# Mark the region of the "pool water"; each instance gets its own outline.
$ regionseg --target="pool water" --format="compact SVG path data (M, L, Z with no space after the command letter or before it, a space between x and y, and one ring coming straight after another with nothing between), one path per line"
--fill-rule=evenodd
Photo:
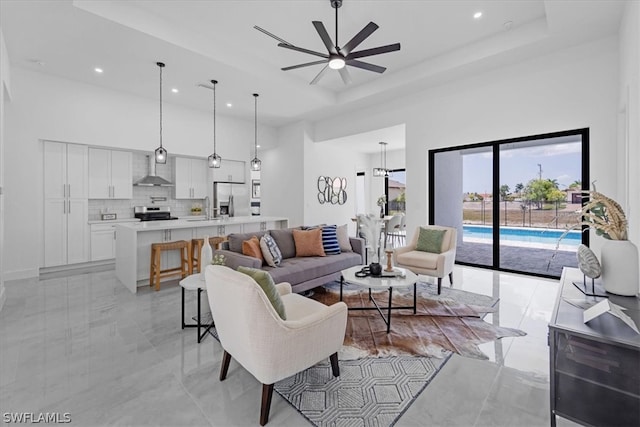
M513 241L552 245L556 245L560 237L564 232L564 230L547 229L539 228L528 228L500 227L500 237L501 241ZM464 239L471 238L492 240L493 227L483 226L463 225L463 235ZM567 233L560 242L563 246L578 246L581 242L581 231L574 230Z

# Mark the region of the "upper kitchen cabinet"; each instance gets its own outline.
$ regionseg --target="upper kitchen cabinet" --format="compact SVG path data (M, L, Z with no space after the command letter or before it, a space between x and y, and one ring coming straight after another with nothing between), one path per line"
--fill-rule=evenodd
M43 266L47 267L86 262L89 258L88 195L88 155L86 146L46 141L44 145L43 185L44 191L44 229Z
M203 199L207 196L207 192L209 188L207 176L208 168L206 159L185 158L183 157L176 157L174 162L175 168L175 199Z
M132 153L130 152L90 148L89 151L89 199L132 199L133 191L132 183L133 179L132 166Z
M221 167L213 169L213 182L245 183L245 176L246 162L233 160L223 159L221 163Z

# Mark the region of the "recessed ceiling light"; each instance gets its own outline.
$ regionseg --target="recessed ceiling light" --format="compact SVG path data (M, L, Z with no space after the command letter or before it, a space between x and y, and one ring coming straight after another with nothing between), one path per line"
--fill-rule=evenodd
M180 91L176 88L172 88L171 90L173 93L177 93Z
M479 12L474 13L473 18L476 19L480 19L482 16L483 15L482 12L478 11Z
M94 70L95 72L100 74L103 73L103 69L98 67L94 68Z
M227 104L226 102L226 106L230 108L232 107L232 103L228 102Z
M258 144L257 147L258 148L260 148L262 146Z

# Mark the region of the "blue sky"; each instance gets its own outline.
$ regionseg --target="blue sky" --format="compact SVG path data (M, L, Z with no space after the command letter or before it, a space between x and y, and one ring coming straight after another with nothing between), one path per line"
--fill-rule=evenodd
M566 143L514 149L501 150L501 172L500 184L507 184L512 192L516 184L521 183L526 186L528 181L539 178L539 169L538 164L542 165L542 179L556 179L560 189L564 189L575 181L581 180L581 143ZM492 153L479 153L463 155L463 192L492 193Z

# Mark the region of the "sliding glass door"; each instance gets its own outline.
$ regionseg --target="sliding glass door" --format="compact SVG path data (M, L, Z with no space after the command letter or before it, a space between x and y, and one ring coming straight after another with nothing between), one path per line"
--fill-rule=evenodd
M588 233L581 233L575 212L581 205L581 190L588 188L588 129L526 137L430 151L430 223L455 226L459 232L456 262L466 264L551 277L559 277L563 266L577 266L576 257L577 246L582 242L588 244ZM560 236L571 228L576 228L560 240Z

